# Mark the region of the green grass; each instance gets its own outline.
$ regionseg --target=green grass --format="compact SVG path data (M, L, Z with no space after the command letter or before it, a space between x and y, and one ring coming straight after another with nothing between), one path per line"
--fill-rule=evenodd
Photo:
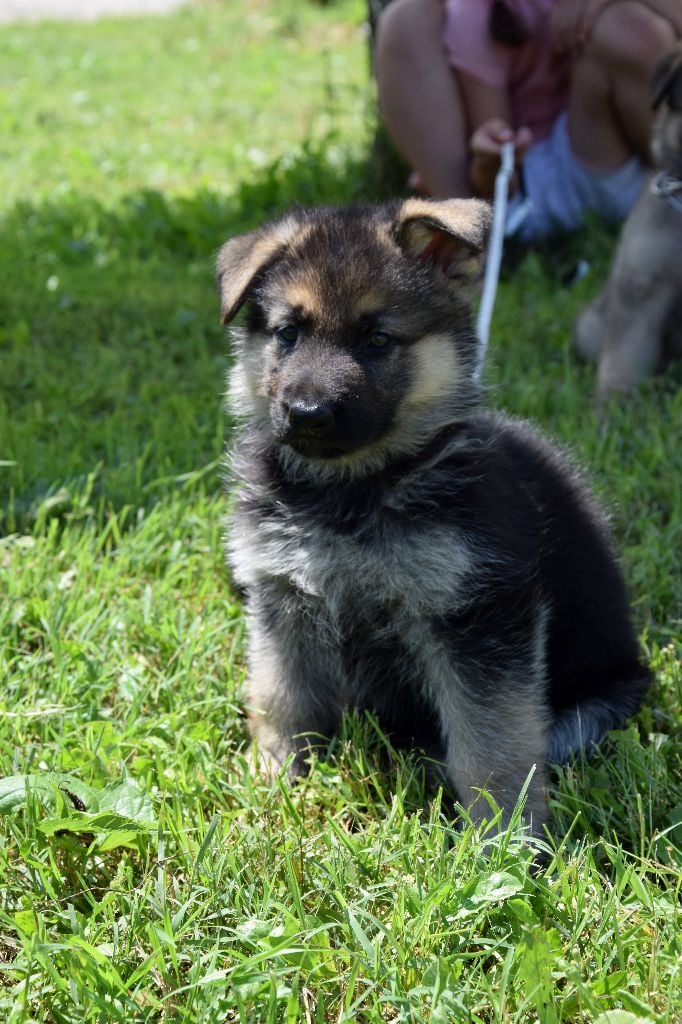
M482 855L486 837L456 823L424 785L417 762L391 750L372 722L352 719L307 781L293 789L252 779L243 755L244 622L220 550L227 504L221 492L220 461L229 426L221 407L229 345L218 325L211 262L222 240L297 202L334 202L379 196L386 187L364 157L373 128L360 0L331 3L210 2L157 20L3 27L0 105L0 652L0 785L0 1019L16 1024L399 1021L676 1023L681 1021L682 691L680 640L682 522L679 370L597 416L592 403L593 370L575 361L570 323L605 275L614 237L597 224L558 248L526 255L502 283L495 316L489 377L492 403L531 418L575 452L611 513L639 629L657 682L644 711L593 758L559 772L552 784L553 827L548 867L532 870L533 851L512 830ZM593 271L574 289L561 286L562 272L577 254L589 256Z

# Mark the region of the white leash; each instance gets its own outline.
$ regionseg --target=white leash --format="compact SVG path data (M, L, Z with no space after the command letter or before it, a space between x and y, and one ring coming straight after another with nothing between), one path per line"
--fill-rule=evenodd
M479 342L478 359L475 374L476 381L480 379L489 341L490 327L498 283L501 264L510 178L514 170L514 144L509 142L502 146L501 165L495 180L492 230L488 249L483 288L477 322L477 331Z

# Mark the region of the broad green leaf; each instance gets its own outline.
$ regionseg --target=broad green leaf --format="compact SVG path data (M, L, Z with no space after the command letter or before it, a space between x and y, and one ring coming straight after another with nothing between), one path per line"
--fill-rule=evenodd
M16 809L25 806L30 796L37 796L43 804L53 807L57 799L56 792L60 791L68 801L70 793L79 801L89 806L97 802L97 795L95 791L75 778L64 773L35 773L33 774L8 776L0 780L0 814L10 813Z
M131 780L127 779L100 791L98 805L100 811L110 811L139 822L154 823L154 815L152 805L148 796L140 791Z
M14 912L13 917L20 931L29 936L34 934L37 930L36 916L33 910L23 910Z
M0 813L11 813L15 808L25 805L30 792L36 792L42 795L53 792L53 785L46 779L44 780L37 776L16 775L6 777L0 780Z
M621 985L626 985L628 976L627 971L619 970L596 980L590 983L590 988L593 994L599 996L615 994Z
M473 903L501 902L513 897L523 889L524 883L508 872L498 871L481 880L476 886L471 897Z
M78 835L93 835L97 841L95 845L102 852L134 843L138 838L149 835L155 828L154 823L137 821L126 816L107 811L90 814L86 812L76 812L66 817L48 819L38 824L39 830L49 836L64 833Z
M561 949L560 937L555 928L545 931L538 927L526 933L519 949L521 956L519 966L519 976L526 986L528 998L534 1003L544 1024L552 1024L556 1019L556 1012L551 1002L554 987L552 973L556 959Z
M538 920L537 916L530 905L523 898L512 898L507 901L507 906L520 921L530 927Z

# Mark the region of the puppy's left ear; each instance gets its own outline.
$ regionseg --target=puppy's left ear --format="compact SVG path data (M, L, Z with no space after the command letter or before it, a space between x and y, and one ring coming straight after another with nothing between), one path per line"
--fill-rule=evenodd
M678 112L682 112L682 48L678 47L667 52L661 56L655 65L651 80L652 98L652 107L655 111L666 99L669 106Z
M255 231L231 239L223 245L218 254L216 269L217 282L221 301L221 323L226 324L232 320L249 296L257 277L280 258L294 239L300 237L303 227L293 215L266 225Z
M472 280L478 273L492 218L491 207L484 201L473 199L431 200L411 197L405 201L399 209L394 222L395 235L399 245L408 254L439 268L451 281Z

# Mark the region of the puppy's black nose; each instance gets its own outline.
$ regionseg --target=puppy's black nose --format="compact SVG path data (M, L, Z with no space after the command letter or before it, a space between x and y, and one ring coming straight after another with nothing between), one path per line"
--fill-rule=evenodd
M333 414L331 406L325 403L297 401L291 404L288 409L287 416L289 424L292 430L300 434L308 434L318 437L325 435L333 424Z

